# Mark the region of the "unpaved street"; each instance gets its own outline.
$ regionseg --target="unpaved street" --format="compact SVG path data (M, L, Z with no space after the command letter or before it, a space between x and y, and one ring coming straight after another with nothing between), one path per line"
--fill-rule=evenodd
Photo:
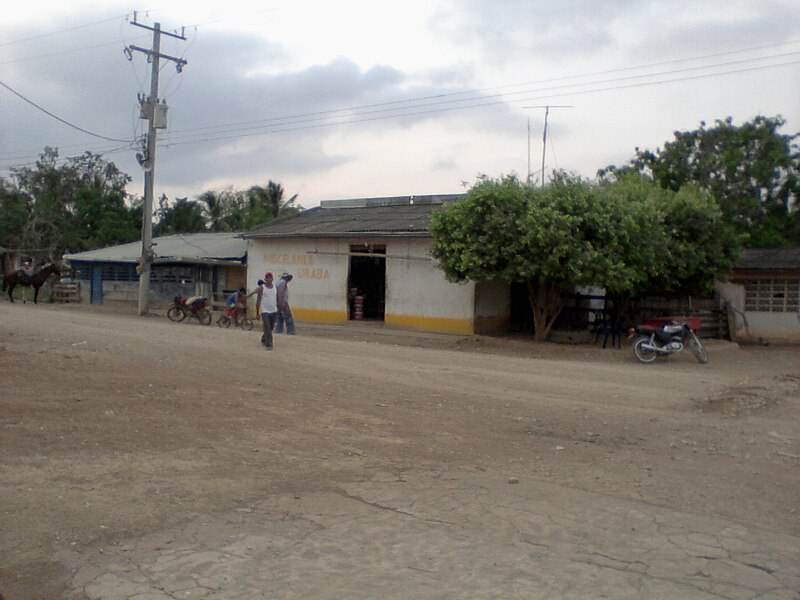
M111 600L307 598L800 598L800 349L709 344L710 364L700 366L688 352L652 366L636 364L629 350L532 344L527 340L414 335L373 327L300 327L300 336L277 336L274 353L260 348L257 334L79 307L1 303L0 310L0 590L8 600Z

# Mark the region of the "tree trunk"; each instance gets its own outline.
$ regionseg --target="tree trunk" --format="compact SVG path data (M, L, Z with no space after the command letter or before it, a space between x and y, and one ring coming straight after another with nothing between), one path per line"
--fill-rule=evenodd
M561 289L558 285L528 280L526 284L534 322L534 340L540 342L546 341L551 329L564 307L565 300Z

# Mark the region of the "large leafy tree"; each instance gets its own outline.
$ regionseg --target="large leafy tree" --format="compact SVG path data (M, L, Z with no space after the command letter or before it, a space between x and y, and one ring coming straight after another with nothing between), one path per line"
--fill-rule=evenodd
M11 168L11 178L3 181L0 191L4 210L0 225L0 243L18 252L37 255L42 258L57 258L66 250L78 251L95 247L99 244L128 242L136 238L140 227L139 214L127 200L125 187L131 178L123 173L112 163L90 152L60 161L57 149L46 147L34 167Z
M624 205L622 196L606 198L615 202L601 202L595 188L588 181L563 173L556 173L551 183L543 188L522 184L514 175L495 179L483 178L467 194L464 200L447 206L433 215L431 227L433 238L432 253L447 277L453 281L495 280L525 283L533 315L536 340L545 340L564 306L565 299L575 285L588 284L600 285L607 281L620 288L640 283L643 276L627 264L626 257L632 243L637 240L642 226L656 219L637 207Z
M662 188L652 181L637 174L629 173L613 183L602 182L597 190L601 205L616 202L617 209L623 212L617 217L627 221L635 218L638 222L632 227L624 225L625 236L630 235L625 253L625 270L629 277L612 279L605 277L602 282L609 292L625 296L648 293L674 295L702 294L709 292L717 282L731 271L739 255L743 236L736 233L734 226L726 221L711 194L693 185L685 185L676 192Z
M764 247L796 245L800 242L800 212L797 205L800 200L800 150L797 143L799 134L787 135L779 131L786 124L783 118L759 116L741 125L734 124L732 118L717 121L710 127L703 122L697 130L674 132L674 139L654 151L636 149L636 156L623 168L612 166L600 171L600 176L613 177L618 173L632 170L650 177L662 187L676 192L688 183L710 192L719 205L724 219L734 224L739 232L748 234L747 245Z
M716 283L732 271L739 257L744 235L736 232L735 227L725 219L711 194L692 185L686 185L674 193L667 193L662 200L663 226L668 235L668 245L662 255L663 274L649 283L649 291L683 295L704 294L710 292Z
M106 195L97 189L91 188L81 188L76 192L74 217L75 225L75 242L73 247L77 250L99 248L135 240L140 237L141 216L125 203L124 196L115 193Z
M675 194L633 174L614 182L597 185L564 173L556 173L551 183L543 188L521 184L516 177L483 178L468 192L464 200L448 205L433 215L431 227L433 238L432 254L449 280L525 282L535 325L535 340L545 340L575 285L599 285L620 296L649 291L687 292L706 287L732 267L739 240L721 221L720 211L707 193L686 187Z

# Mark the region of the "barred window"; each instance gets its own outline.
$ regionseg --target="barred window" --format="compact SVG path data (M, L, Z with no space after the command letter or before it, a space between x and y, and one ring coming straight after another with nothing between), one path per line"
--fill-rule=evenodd
M103 281L138 281L138 276L135 270L135 265L121 263L119 264L110 263L102 265L102 277Z
M180 284L182 285L194 283L193 269L189 266L183 265L170 266L164 265L155 269L151 269L151 281L157 281L166 284Z
M742 282L745 288L745 310L757 312L800 312L800 279L760 279L756 280L746 280Z

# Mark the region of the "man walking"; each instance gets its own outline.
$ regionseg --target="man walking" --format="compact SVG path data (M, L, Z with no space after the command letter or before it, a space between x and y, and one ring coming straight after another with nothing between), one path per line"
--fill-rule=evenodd
M284 271L276 283L277 295L277 304L278 308L277 321L275 329L275 333L283 333L285 324L286 334L293 335L296 333L292 312L288 302L289 298L288 284L294 277L290 274Z
M256 307L261 316L263 323L263 333L261 341L267 350L273 350L273 330L277 317L278 310L277 299L277 289L273 282L273 276L271 272L266 272L263 281L259 281L259 287L257 293Z

